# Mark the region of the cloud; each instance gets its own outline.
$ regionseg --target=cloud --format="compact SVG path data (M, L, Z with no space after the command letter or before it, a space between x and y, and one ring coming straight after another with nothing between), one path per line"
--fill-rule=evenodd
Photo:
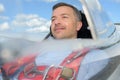
M9 17L5 16L0 16L0 20L9 20Z
M44 32L49 31L49 28L48 28L44 26L40 27L38 27L31 29L33 28L28 29L27 32Z
M0 31L8 30L10 28L8 23L7 22L3 22L5 23L0 24Z
M0 13L4 12L4 10L5 10L3 5L0 3Z
M38 15L32 14L27 15L25 14L20 14L16 16L15 19L12 23L13 26L16 27L22 27L26 28L26 31L29 32L44 32L49 31L50 21L49 21L44 18L39 17Z

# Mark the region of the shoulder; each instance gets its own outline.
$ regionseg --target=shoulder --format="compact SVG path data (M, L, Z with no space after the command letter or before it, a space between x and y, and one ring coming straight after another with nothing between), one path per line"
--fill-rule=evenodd
M79 71L78 79L84 80L88 80L89 79L93 76L97 74L98 72L102 71L109 62L108 56L106 52L104 50L96 49L92 49L94 50L90 50L84 58L81 64Z
M92 63L93 62L100 61L108 59L108 55L104 50L98 49L93 49L89 51L83 60L82 64Z

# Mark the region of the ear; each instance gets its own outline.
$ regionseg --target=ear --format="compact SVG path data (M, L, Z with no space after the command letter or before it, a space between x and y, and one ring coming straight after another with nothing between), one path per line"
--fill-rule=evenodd
M76 30L79 31L80 30L82 26L82 22L80 20L78 23L77 21L77 26Z

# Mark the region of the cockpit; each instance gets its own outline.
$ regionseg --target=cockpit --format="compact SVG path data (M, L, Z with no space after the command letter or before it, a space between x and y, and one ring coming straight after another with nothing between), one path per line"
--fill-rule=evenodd
M99 80L97 79L106 80L114 80L118 80L119 76L115 76L119 74L120 74L120 73L116 71L120 71L120 63L119 59L120 53L120 36L117 32L115 27L108 17L107 15L97 0L45 0L15 0L12 2L9 0L0 0L0 37L0 59L4 60L0 66L5 62L11 61L14 60L19 57L27 55L31 55L31 53L40 53L42 54L41 58L46 60L47 63L50 63L48 58L44 58L43 56L47 57L46 56L45 54L52 53L57 53L52 58L51 63L57 59L55 56L57 56L60 58L64 56L62 55L56 55L59 53L64 53L77 50L78 49L88 48L92 49L103 50L99 52L101 53L99 54L97 50L92 57L88 58L85 64L90 64L95 62L98 63L103 60L107 59L111 60L105 68L97 74L91 77L91 80ZM78 31L77 36L78 40L65 40L61 41L51 40L45 40L51 38L52 35L50 31L50 26L51 22L50 18L52 11L51 9L53 5L61 1L64 2L72 4L77 7L80 11L79 11L82 17L82 28ZM92 66L91 67L93 72L96 67ZM104 54L101 54L103 52L106 56L107 53L107 57L104 56ZM39 60L38 63L41 61L43 60ZM98 57L94 57L94 55L96 56ZM87 75L87 71L86 69L86 73ZM92 71L87 70L90 72ZM51 54L50 55L47 56L51 56Z

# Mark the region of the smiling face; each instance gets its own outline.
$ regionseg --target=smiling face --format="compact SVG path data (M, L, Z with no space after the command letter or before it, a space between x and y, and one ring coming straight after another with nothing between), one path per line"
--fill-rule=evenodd
M65 6L61 6L59 7L54 10L53 9L52 19L51 30L52 34L55 39L68 39L77 38L77 31L80 30L80 29L82 25L81 21L80 21L76 18L75 13L71 7Z

